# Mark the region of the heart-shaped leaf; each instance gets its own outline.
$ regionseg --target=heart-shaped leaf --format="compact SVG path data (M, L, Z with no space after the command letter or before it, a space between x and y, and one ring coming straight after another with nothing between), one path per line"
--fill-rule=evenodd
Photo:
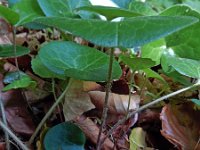
M199 21L197 18L191 17L172 17L150 16L147 17L137 17L118 22L114 22L98 20L79 19L75 19L59 17L51 17L39 18L35 20L35 22L54 27L71 33L74 35L79 36L85 39L94 43L95 44L107 47L123 47L130 48L140 46L170 34L186 27Z
M0 16L7 20L7 21L13 25L17 23L19 19L19 14L14 11L11 9L4 6L0 5Z
M120 59L134 71L138 70L145 69L152 67L155 65L155 62L148 58L132 58L125 56L121 55L123 56L120 56Z
M12 8L15 12L19 13L20 17L20 19L18 23L15 25L17 26L25 24L30 22L35 18L39 17L44 16L44 15L38 4L35 0L21 0L15 4Z
M22 56L28 54L30 51L28 48L20 46L16 46L16 56L15 54L13 45L9 45L5 44L7 45L0 45L0 57L7 58L15 57L18 56Z
M93 48L91 48L70 42L54 41L56 42L51 42L45 45L40 49L39 53L39 57L42 63L46 67L52 72L67 77L71 77L82 80L99 81L106 81L107 79L108 66L109 62L109 57L105 54ZM115 60L113 63L112 78L115 79L119 78L121 74L121 69L119 65Z
M46 67L41 61L39 57L37 56L36 58L31 61L33 72L38 75L44 78L53 78L66 79L66 78L65 76L61 74L57 74L56 72L53 72Z
M84 150L85 138L85 137L83 133L80 128L71 123L65 122L57 125L50 129L45 136L44 141L44 146L46 150Z
M55 0L57 1L53 0L37 0L41 8L45 14L45 15L49 17L49 16L53 16L68 17L73 17L77 14L74 13L74 9L82 6L86 6L91 5L90 1L88 0L75 0L77 1L71 0Z
M169 58L168 62L170 66L171 65L175 70L184 75L189 77L196 78L200 79L200 61L189 59L184 58L172 57L167 57Z
M171 35L166 38L166 42L167 46L173 48L173 49L178 56L186 58L200 60L200 55L199 50L200 52L200 46L199 42L200 40L200 36L198 36L196 35L200 33L200 22L197 22L191 26L177 32ZM197 18L200 19L200 13L194 10L187 6L182 5L178 5L170 8L161 13L160 15L165 16L192 16Z
M92 12L97 13L106 17L108 19L106 20L111 20L118 17L131 17L142 16L141 14L126 10L127 9L118 8L114 7L100 6L85 6L83 7L78 8L75 10L83 10Z

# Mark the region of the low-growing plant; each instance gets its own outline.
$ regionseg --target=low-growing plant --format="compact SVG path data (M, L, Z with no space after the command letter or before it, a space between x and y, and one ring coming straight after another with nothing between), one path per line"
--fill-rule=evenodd
M199 35L198 37L200 22L199 24L200 13L185 5L175 5L169 8L160 8L161 12L157 12L136 2L128 2L130 8L119 8L100 6L94 6L87 0L61 0L57 1L53 0L8 0L10 7L0 6L0 16L4 18L11 26L13 34L13 44L9 45L0 45L0 57L5 59L14 57L17 67L17 57L30 53L27 48L16 44L15 37L17 28L21 26L33 29L47 29L55 28L60 31L62 40L57 40L44 43L39 50L37 55L31 61L33 72L42 78L49 79L56 79L59 81L68 81L60 95L39 124L36 130L30 139L28 144L32 144L44 124L68 91L73 79L88 81L102 82L106 82L106 92L105 101L96 150L100 150L104 140L101 137L107 116L109 94L111 90L112 82L120 78L122 74L120 63L127 65L130 69L133 77L134 72L143 71L147 77L156 78L167 85L166 81L157 73L150 68L160 65L162 66L162 71L167 75L174 72L179 77L183 75L195 79L195 83L184 88L163 96L144 105L133 111L127 110L127 116L120 120L108 131L107 136L110 136L115 129L133 115L151 106L171 97L200 85L200 70ZM45 144L46 149L53 149L49 144L52 137L58 130L59 138L55 144L61 144L56 146L57 148L66 149L70 147L70 149L84 149L84 144L85 140L80 129L71 123L57 125L47 133L45 139ZM19 88L34 88L36 83L28 75L18 72L18 76L5 87L3 91ZM75 37L79 37L86 41L96 46L92 47L75 42ZM70 136L76 127L76 136L77 140L71 141ZM116 47L124 51L119 56L115 56ZM106 49L106 54L94 47L99 47ZM136 55L134 50L139 49L141 55ZM138 9L134 5L142 6L146 9ZM68 130L66 138L63 137L65 133L64 129ZM102 20L98 15L103 15L106 19ZM121 20L116 21L115 19L121 17ZM128 6L123 4L119 6Z

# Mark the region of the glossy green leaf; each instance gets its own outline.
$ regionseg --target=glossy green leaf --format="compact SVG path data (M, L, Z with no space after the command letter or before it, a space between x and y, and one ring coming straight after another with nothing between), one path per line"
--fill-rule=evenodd
M17 72L10 72L6 74L3 80L4 84L8 84L14 82L14 81L19 79L19 78L23 76L27 76L25 73L20 71L21 72L15 71Z
M85 137L83 133L80 128L79 128L75 125L71 123L65 122L63 123L61 123L51 128L46 134L44 140L44 146L46 150L84 150L84 146L86 138Z
M112 47L123 47L130 48L140 46L170 34L186 27L197 22L198 19L191 17L162 17L156 16L158 17L137 17L119 22L113 22L98 20L73 19L69 18L57 17L40 18L35 20L36 22L51 26L71 33L76 36L79 36L93 43L101 46Z
M189 27L179 31L173 34L166 38L166 42L167 46L173 48L173 49L178 56L186 58L200 60L200 52L199 54L200 48L200 36L196 36L200 34L200 22L198 22ZM189 7L188 6L180 5L176 5L178 6L174 6L161 13L162 16L193 16L200 19L200 14Z
M44 15L38 4L35 0L21 0L13 6L12 9L20 15L20 19L18 23L16 24L17 26L22 25L27 23L32 22L32 20L38 17L44 16Z
M141 57L144 58L149 58L156 62L156 65L160 64L160 60L163 52L166 48L165 42L164 39L160 39L160 40L155 41L147 44L142 47L141 50Z
M14 81L6 86L1 90L4 92L12 89L27 88L35 88L36 86L36 82L34 81L27 75L25 76L26 75L22 76L21 75L20 79Z
M91 5L90 1L88 0L75 0L77 1L71 0L37 0L39 4L46 16L50 16L67 17L74 17L77 15L74 13L74 9L83 6L87 6ZM85 15L84 13L81 13L80 16Z
M184 58L172 57L167 58L169 59L168 62L175 70L184 75L189 77L196 78L200 79L200 61L189 59Z
M118 8L114 7L100 6L86 6L82 7L75 9L78 11L83 10L92 12L97 13L106 17L108 19L106 20L111 20L118 17L132 17L141 16L141 14L126 10L127 9Z
M68 42L56 41L55 42L51 42L45 45L40 49L39 53L39 57L41 61L48 69L57 74L82 80L99 81L105 81L107 80L107 76L109 60L109 56L93 48L88 48L90 47L80 45L72 42ZM115 60L113 63L113 69L112 78L114 79L118 79L121 75L121 69L119 65Z
M0 57L3 58L8 58L15 57L15 54L13 45L0 45ZM16 46L16 56L22 56L28 54L30 51L28 48L20 46Z
M13 25L17 23L19 19L19 14L14 11L13 10L2 5L0 5L0 16L7 20L7 21Z
M146 58L132 58L125 56L121 55L123 56L120 56L120 60L121 60L133 70L133 71L140 70L152 67L155 65L155 62L150 59Z
M38 75L44 78L53 78L66 79L66 77L62 74L58 74L55 72L53 72L46 67L41 61L39 57L37 56L36 58L31 61L33 72Z

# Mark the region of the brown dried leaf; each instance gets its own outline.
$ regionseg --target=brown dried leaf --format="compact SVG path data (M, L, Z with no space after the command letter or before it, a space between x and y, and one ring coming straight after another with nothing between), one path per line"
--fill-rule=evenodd
M93 143L96 144L97 142L98 135L99 131L99 129L95 123L90 119L83 116L79 117L76 117L78 118L74 119L75 122L81 129L85 134L88 139ZM113 150L114 144L114 143L107 138L104 142L102 146L102 150ZM102 133L102 140L105 136L104 133L103 135Z
M128 95L122 95L111 93L110 92L109 101L108 99L109 112L115 114L126 114L128 105L128 101L129 97ZM89 94L92 102L96 107L98 109L102 110L103 108L104 101L105 97L105 92L95 91L90 91ZM138 108L140 100L140 99L139 95L132 95L131 97L130 110L134 110Z
M160 116L162 123L162 127L161 134L169 141L173 144L180 150L190 150L194 149L196 145L200 135L199 130L200 132L200 122L198 118L197 120L197 116L199 117L200 114L194 111L191 106L187 104L186 105L184 105L186 104L178 106L177 104L176 107L171 108L173 107L170 105L166 105L163 109ZM196 149L200 149L200 145L199 147ZM196 118L193 117L196 116Z
M23 135L28 136L28 137L32 135L35 130L35 127L30 117L30 113L29 115L27 111L25 108L19 107L9 107L8 109L7 107L5 111L7 120L12 129L17 133Z
M96 107L91 103L90 98L87 92L84 92L83 85L83 81L77 80L73 80L71 85L68 91L65 96L65 100L63 108L64 116L65 116L65 120L68 121L73 119L78 116L79 116L83 113Z

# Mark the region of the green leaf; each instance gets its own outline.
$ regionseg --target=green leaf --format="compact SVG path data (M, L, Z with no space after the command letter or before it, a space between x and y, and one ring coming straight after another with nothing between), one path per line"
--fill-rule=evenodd
M74 9L83 6L87 6L91 5L90 1L88 0L75 0L77 1L71 0L41 0L37 0L41 8L45 14L46 16L51 17L49 16L66 17L74 17L77 15L74 13ZM84 16L89 15L82 12L81 14L80 12L80 16Z
M171 47L179 57L182 57L192 59L200 60L200 52L199 54L200 49L200 45L199 40L200 42L200 36L196 36L199 34L200 34L200 22L198 22L188 27L173 34L167 37L166 40L167 47ZM161 13L160 15L165 16L192 16L197 18L200 19L200 14L189 7L188 6L180 5L176 5L178 6L174 6Z
M143 69L143 70L148 78L155 78L160 80L161 81L162 81L167 84L165 80L164 80L162 76L161 76L156 72L148 68L149 69Z
M0 16L7 20L7 21L13 25L17 23L19 19L19 14L14 11L11 9L4 6L0 5Z
M92 12L97 13L106 17L108 19L106 20L111 20L118 17L132 17L141 16L141 14L126 10L127 9L118 8L114 7L102 6L86 6L82 7L75 9L78 11L83 10Z
M200 12L200 1L198 0L184 0L184 2L183 3L189 6L193 9L199 12Z
M191 99L191 101L195 104L194 109L196 110L200 110L200 100L198 99Z
M101 81L105 81L107 80L107 76L109 61L109 56L93 48L91 48L70 42L54 41L56 42L51 42L45 45L40 49L39 53L39 57L41 61L48 69L57 74L82 80ZM112 78L114 79L118 79L121 75L121 69L118 63L119 62L114 61L113 63L113 67Z
M36 86L36 82L34 81L27 75L25 76L26 75L22 76L21 75L20 79L14 81L6 86L1 90L4 92L12 89L27 88L35 88Z
M168 62L173 68L181 74L182 74L189 77L196 78L200 79L200 61L189 59L184 58L172 57L167 58L169 59Z
M8 45L2 44L4 45L0 45L0 57L3 58L10 58L15 57L15 54L13 45ZM28 48L20 46L16 46L16 56L22 56L27 54L31 52L30 51Z
M33 72L38 75L44 78L53 78L66 79L66 77L62 74L58 74L55 72L53 72L50 70L43 64L38 56L36 56L36 58L31 61Z
M27 76L25 73L20 71L21 72L15 71L17 72L10 72L6 74L3 80L4 84L8 84L14 82L14 81L19 79L19 78L23 76Z
M20 19L18 23L15 25L18 26L28 23L33 21L32 20L38 17L44 16L44 15L38 4L35 0L20 0L19 2L15 4L12 8L15 12L19 13L20 17Z
M157 15L157 12L154 10L153 9L149 3L148 2L146 3L138 1L132 1L129 6L129 10L139 13L145 15L150 15L148 16L153 15Z
M75 19L59 17L38 18L38 19L34 20L39 23L57 28L71 33L76 36L79 36L93 43L101 46L110 47L123 47L130 48L140 46L157 39L161 38L174 32L184 28L197 22L198 19L191 17L152 17L137 17L119 22L113 22L98 20Z
M163 52L166 48L164 39L160 39L160 40L155 41L147 44L142 47L141 50L141 57L144 58L149 58L156 62L156 65L160 64L160 60Z
M155 65L155 62L150 59L146 58L132 58L125 56L121 55L123 56L120 56L120 60L121 60L133 70L133 71L140 70L152 67Z
M65 122L57 125L50 129L46 134L44 140L44 146L46 150L84 150L84 148L85 140L86 140L84 135L80 128L71 123Z
M146 147L146 143L145 140L146 134L141 127L137 127L137 128L132 129L129 139L130 139L130 150L137 150L141 148L142 149Z
M20 1L22 0L8 0L8 3L9 7L13 7L14 5Z

